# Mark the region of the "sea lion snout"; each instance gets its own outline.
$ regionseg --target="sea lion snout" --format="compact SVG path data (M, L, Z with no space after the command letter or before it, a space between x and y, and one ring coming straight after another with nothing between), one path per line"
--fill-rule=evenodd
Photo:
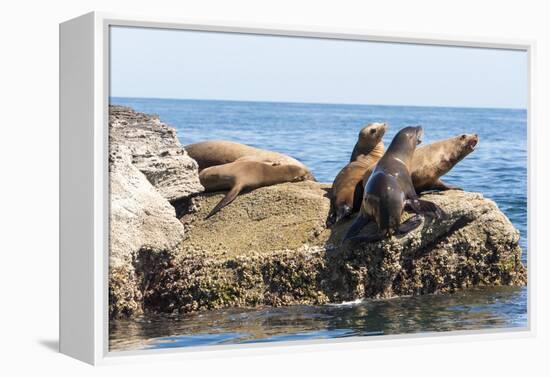
M368 140L373 140L377 142L383 137L388 127L388 123L376 122L375 123L371 123L366 126L362 128L359 134L359 139Z
M477 134L475 134L471 136L468 142L468 147L473 151L477 145L479 139Z
M422 126L417 126L416 128L415 126L416 132L416 143L417 145L421 144L422 140L423 133L423 129Z
M479 138L477 134L464 134L460 135L460 140L466 152L469 153L473 151L477 145L479 141Z

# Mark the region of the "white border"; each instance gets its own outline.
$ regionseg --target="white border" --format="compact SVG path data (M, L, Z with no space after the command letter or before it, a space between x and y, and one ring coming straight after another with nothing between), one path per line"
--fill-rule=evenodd
M243 356L246 349L246 355L256 355L302 351L331 350L346 350L375 347L433 343L440 343L533 337L535 333L535 321L534 292L536 252L533 233L534 203L536 196L533 172L535 171L534 150L535 131L534 122L534 58L535 42L531 40L521 40L434 35L429 34L381 32L353 29L243 23L223 21L219 22L166 18L133 16L94 12L95 25L94 62L95 89L94 130L94 271L94 364L103 364L157 360ZM379 337L356 337L352 338L236 345L210 346L156 350L117 352L108 351L108 193L108 123L109 67L109 26L122 26L256 34L400 43L516 50L525 50L528 54L529 63L528 134L528 256L527 260L528 276L528 327L524 329L504 329L394 335L387 335Z

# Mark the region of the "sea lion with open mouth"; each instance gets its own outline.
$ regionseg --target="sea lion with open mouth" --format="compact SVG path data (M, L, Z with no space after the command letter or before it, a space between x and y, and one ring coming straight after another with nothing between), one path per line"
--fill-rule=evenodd
M462 189L456 186L446 184L439 178L448 172L459 162L469 154L474 151L479 139L477 134L462 134L457 136L447 139L428 144L417 149L414 154L412 162L411 176L413 184L417 193L432 190L439 190Z

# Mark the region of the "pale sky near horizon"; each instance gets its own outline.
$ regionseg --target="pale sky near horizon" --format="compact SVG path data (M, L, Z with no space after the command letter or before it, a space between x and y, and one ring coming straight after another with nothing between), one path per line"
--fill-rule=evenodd
M113 27L111 31L111 97L131 97L298 102L468 107L526 108L528 96L528 70L527 53L523 51L435 46L254 35L139 28Z

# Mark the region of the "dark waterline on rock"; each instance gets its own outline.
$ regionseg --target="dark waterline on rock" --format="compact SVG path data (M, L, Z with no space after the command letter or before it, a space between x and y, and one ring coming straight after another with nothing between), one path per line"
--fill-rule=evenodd
M396 334L525 327L527 323L526 307L527 287L497 287L459 291L453 294L406 297L384 300L366 300L362 302L334 305L312 306L295 306L275 308L247 309L230 309L180 315L162 315L144 316L136 319L110 321L110 351L230 344L303 340Z
M113 98L111 103L129 106L138 111L160 114L161 120L176 128L182 145L208 139L227 139L289 154L309 166L319 181L331 182L341 167L347 162L361 125L375 121L387 121L391 126L384 139L387 144L400 128L413 124L421 124L425 130L424 143L463 133L479 133L480 142L475 152L457 165L445 178L447 182L461 186L466 190L479 192L494 200L521 233L522 261L527 264L527 115L526 110L388 106L312 104ZM353 306L328 307L303 306L275 309L218 311L181 317L164 316L148 317L130 321L111 321L111 343L114 349L123 349L126 342L152 347L188 346L193 345L342 337L349 336L526 326L526 288L487 288L453 295L427 296L367 302ZM348 326L347 320L368 307L368 312L363 321L372 325L373 315L379 316L377 323L388 323L380 330L359 329L355 326ZM244 316L247 322L268 323L261 329L268 335L259 337L253 330L244 326L233 316ZM422 321L407 318L420 311ZM404 320L396 322L386 308L393 308L392 314ZM312 320L329 315L331 321ZM170 335L171 339L157 340ZM470 294L478 301L470 301Z

